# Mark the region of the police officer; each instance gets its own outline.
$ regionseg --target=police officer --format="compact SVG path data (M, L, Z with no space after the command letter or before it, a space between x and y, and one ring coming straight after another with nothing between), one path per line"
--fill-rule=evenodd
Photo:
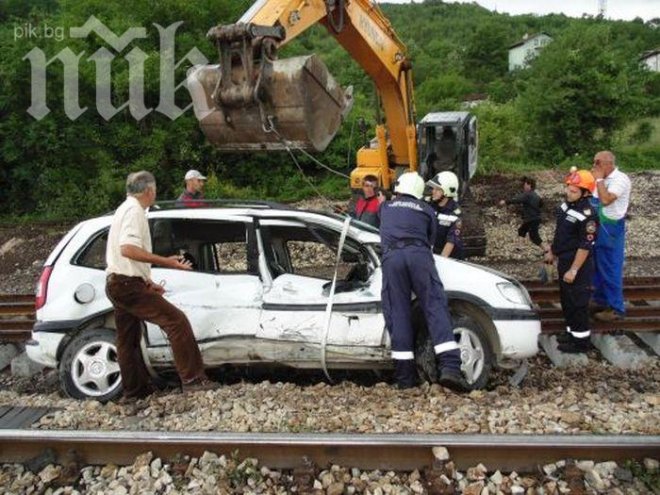
M560 351L571 353L583 353L590 349L590 330L588 306L591 295L591 286L594 270L592 251L598 231L597 215L590 202L592 193L595 188L595 180L591 172L584 170L578 170L566 177L566 201L561 204L557 212L557 223L553 241L545 256L546 263L557 259L559 277L561 306L566 325L567 332L558 337Z
M431 207L423 201L424 181L416 172L409 172L401 175L395 189L397 197L382 204L380 210L380 228L383 271L382 301L385 320L392 339L392 357L395 362L395 378L399 388L408 388L416 385L417 375L414 357L414 330L412 323L411 296L413 291L422 308L433 343L440 375L440 384L456 391L468 391L470 387L460 371L461 360L459 348L454 338L446 296L435 266L432 251L437 229L437 220Z
M461 210L457 202L459 182L457 177L453 172L442 171L425 183L432 188L430 205L434 209L438 225L436 240L433 249L434 253L457 259L463 259L463 245L461 237L462 223Z

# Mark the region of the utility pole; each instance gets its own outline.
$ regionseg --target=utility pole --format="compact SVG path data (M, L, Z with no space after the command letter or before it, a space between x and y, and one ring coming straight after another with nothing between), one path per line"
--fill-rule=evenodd
M599 3L598 10L598 17L603 18L607 17L606 16L607 6L607 0L599 0L598 5Z

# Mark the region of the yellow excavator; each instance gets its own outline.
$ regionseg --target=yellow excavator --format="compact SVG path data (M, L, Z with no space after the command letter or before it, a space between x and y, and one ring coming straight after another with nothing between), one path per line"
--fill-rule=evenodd
M359 64L375 83L384 118L375 128L375 138L357 151L357 165L350 175L350 187L355 191L360 189L363 177L375 174L383 188L391 189L400 173L417 170L425 180L443 170L451 170L459 177L462 200L468 190L467 185L477 168L477 118L467 112L431 112L417 124L414 106L412 68L405 47L376 3L370 0L256 0L236 24L215 26L207 34L219 51L219 64L193 67L188 73L187 85L192 97L195 114L208 140L223 151L281 150L299 148L308 151L323 151L337 132L353 101L351 88L343 90L316 54L284 59L276 57L279 49L312 26L320 23ZM485 249L485 239L482 232L466 242L469 254L482 254Z

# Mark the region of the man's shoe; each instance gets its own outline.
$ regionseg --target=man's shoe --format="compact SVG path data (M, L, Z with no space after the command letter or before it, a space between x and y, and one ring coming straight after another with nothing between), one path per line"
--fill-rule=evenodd
M558 346L558 350L565 353L576 354L585 353L589 351L592 347L591 343L589 338L583 338L581 339L573 338L573 342L561 343Z
M601 304L593 301L590 301L588 308L589 313L593 316L596 313L609 309L610 308L606 305Z
M190 382L182 384L182 393L190 393L204 391L214 390L218 388L218 384L205 377L201 378L195 379Z
M623 315L617 312L613 308L610 308L594 313L594 318L600 321L606 322L610 322L623 319Z
M460 371L457 371L445 369L441 371L441 375L439 380L439 384L456 392L470 392L472 389L471 385L468 383Z

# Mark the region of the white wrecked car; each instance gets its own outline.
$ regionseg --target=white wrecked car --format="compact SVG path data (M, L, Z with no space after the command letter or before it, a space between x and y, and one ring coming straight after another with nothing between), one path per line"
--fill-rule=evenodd
M389 334L385 327L380 303L381 279L378 231L367 225L335 215L294 209L266 203L228 202L220 206L189 209L156 209L149 213L154 252L163 255L185 253L194 263L192 272L153 267L152 279L165 285L167 299L187 313L207 368L228 364L278 364L300 368L339 369L379 369L392 367ZM45 263L37 291L37 320L26 348L30 359L47 366L58 368L63 389L71 397L109 400L121 394L121 382L114 341L114 321L112 307L105 294L105 245L112 216L104 216L79 223L60 242ZM436 256L436 266L448 296L457 340L460 344L465 376L476 388L485 387L494 366L509 366L536 353L541 323L523 286L513 279L483 267ZM143 349L149 368L155 374L174 366L166 335L156 325L145 324ZM416 359L423 379L435 380L435 360L421 310L413 311L417 335ZM343 239L341 255L337 260L337 249ZM337 276L333 293L331 283L336 270Z

